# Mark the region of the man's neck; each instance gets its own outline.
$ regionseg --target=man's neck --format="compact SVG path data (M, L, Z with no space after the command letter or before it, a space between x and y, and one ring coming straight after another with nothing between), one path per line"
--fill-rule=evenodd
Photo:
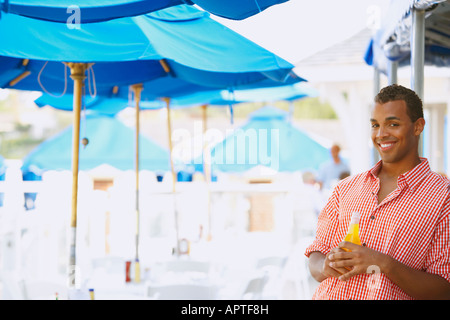
M422 162L418 156L414 161L406 163L384 163L382 162L381 170L380 170L379 174L384 176L385 177L395 178L396 179L402 174L409 171Z

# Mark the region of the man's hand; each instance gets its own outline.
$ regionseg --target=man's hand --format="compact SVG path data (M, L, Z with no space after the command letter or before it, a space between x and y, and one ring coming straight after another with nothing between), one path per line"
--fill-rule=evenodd
M343 271L339 277L339 280L345 281L356 275L366 273L370 266L377 266L382 273L389 257L384 254L369 248L344 241L339 244L338 247L330 251L325 261L328 262L329 266L331 269ZM350 252L344 251L342 248L350 250Z
M321 273L325 278L334 277L338 278L349 271L349 270L344 267L333 265L334 261L335 260L329 259L335 256L336 254L345 253L345 251L339 247L331 249L331 250L325 257L322 267Z
M320 252L312 252L310 256L309 266L312 275L317 281L321 282L329 277L338 277L340 280L345 281L358 274L362 274L367 273L370 266L375 266L380 269L378 270L409 295L417 299L443 299L450 300L450 282L440 275L430 273L420 270L416 270L397 261L393 258L387 255L367 247L347 242L341 242L336 249L334 248L326 255ZM346 253L342 248L352 250Z

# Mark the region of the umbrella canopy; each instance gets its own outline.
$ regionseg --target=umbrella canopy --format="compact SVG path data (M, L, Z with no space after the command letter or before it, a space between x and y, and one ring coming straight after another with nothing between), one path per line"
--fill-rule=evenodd
M418 1L414 0L391 1L389 10L380 28L375 34L370 41L364 57L367 64L372 65L382 72L386 72L388 61L392 61L397 62L399 66L405 66L410 64L412 46L410 42L412 30L412 11ZM433 65L439 67L446 67L450 66L450 30L448 27L448 17L450 13L450 1L446 0L439 1L422 1L422 5L426 11L424 30L424 61L425 65Z
M288 113L271 106L267 106L260 109L251 114L248 122L211 149L211 169L226 172L244 172L256 166L263 165L277 171L317 170L320 164L329 158L329 152L327 148L316 141L305 132L293 126L286 118ZM203 161L199 158L194 160L196 167Z
M173 6L183 4L198 5L205 10L222 17L237 20L241 20L254 15L272 6L289 0L229 0L225 2L221 0L121 0L96 1L88 0L77 1L75 6L73 1L67 0L50 1L34 0L10 0L4 2L0 8L3 12L7 12L38 19L64 23L86 23L102 21L123 17L140 15Z
M267 101L273 101L284 100L289 101L299 99L305 97L313 97L319 95L316 89L307 86L304 82L291 85L250 89L240 89L231 91L227 90L209 90L199 91L188 89L184 90L178 87L170 88L170 81L165 81L168 85L161 88L167 92L159 96L166 96L171 97L171 107L175 109L192 107L200 105L224 106L246 102ZM84 99L84 107L104 114L115 114L128 106L135 107L125 97L125 92L115 94L111 97L98 95L93 97L87 95ZM44 93L34 101L38 107L50 106L60 110L72 110L72 105L73 97L70 93L60 97L57 97ZM159 91L160 86L150 86L148 90L149 94L145 95L145 89L143 90L144 96L141 100L140 105L141 110L161 109L166 107L165 103L157 98L152 99L152 87ZM167 79L159 79L154 82L160 82Z
M37 20L10 14L3 14L0 20L0 50L2 73L9 70L11 66L40 76L47 81L64 79L65 69L61 62L84 62L95 63L92 67L92 75L98 85L126 85L143 82L170 75L177 78L211 87L226 87L251 83L267 79L283 82L292 71L293 65L210 18L207 13L190 6L177 6L146 15L136 17L117 19L105 22L88 24L79 29L69 29L63 24ZM35 87L30 86L29 90L41 90L33 80Z
M133 143L135 133L133 129L125 125L115 117L102 114L95 114L86 115L86 120L84 124L89 142L86 147L80 146L80 157L79 166L80 170L89 170L97 167L103 164L107 164L120 170L133 170L135 163L135 147ZM39 175L44 171L49 170L70 170L72 153L71 149L72 133L72 125L58 134L42 143L32 150L23 160L22 172L25 174L29 171ZM140 146L140 163L141 169L159 172L165 172L170 170L169 163L169 151L147 138L141 135L139 140Z
M83 104L83 108L87 110L94 110L98 113L108 115L114 115L116 114L125 108L130 106L130 101L122 98L106 98L108 97L98 95L94 97L87 95L84 99ZM38 107L50 106L56 109L67 111L73 110L73 94L66 94L60 97L56 97L48 94L43 94L34 101ZM166 105L161 101L158 100L154 101L140 101L140 108L146 110L163 108Z

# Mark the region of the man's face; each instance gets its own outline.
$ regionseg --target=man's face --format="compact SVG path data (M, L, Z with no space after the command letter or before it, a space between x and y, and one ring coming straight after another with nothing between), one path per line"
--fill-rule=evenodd
M381 104L377 103L373 110L371 119L372 135L371 133L373 144L379 153L383 163L398 163L407 160L413 161L417 158L419 136L423 129L425 122L422 117L413 123L407 113L407 107L405 101L401 100L397 100Z

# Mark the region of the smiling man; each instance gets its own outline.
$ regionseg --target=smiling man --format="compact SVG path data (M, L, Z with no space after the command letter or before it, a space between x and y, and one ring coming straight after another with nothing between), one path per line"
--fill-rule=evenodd
M427 159L419 157L418 147L420 135L425 127L422 102L415 92L399 85L391 85L382 89L376 97L370 120L373 144L380 154L381 160L369 171L342 180L336 187L319 216L316 237L305 253L309 260L309 266L312 276L320 283L312 299L450 299L450 181L430 169ZM353 211L360 212L359 233L362 245L343 242Z

